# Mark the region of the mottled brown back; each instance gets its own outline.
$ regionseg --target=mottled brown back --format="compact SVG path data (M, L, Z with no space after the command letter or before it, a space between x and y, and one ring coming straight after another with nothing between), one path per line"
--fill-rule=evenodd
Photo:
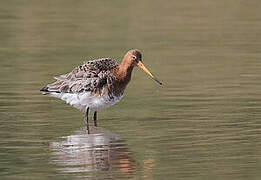
M60 92L73 93L77 93L89 91L96 91L107 85L110 85L115 78L116 78L111 71L111 70L120 65L114 60L109 58L101 58L103 59L98 59L86 62L83 65L79 66L72 70L72 72L56 77L55 76L56 82L49 84L40 90L48 93L53 92L62 93Z

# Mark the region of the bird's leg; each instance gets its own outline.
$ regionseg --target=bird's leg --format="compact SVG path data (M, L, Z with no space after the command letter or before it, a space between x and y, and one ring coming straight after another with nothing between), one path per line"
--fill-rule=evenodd
M87 107L85 117L86 124L88 135L90 133L89 130L88 116L89 112L89 107Z
M95 127L97 127L97 111L94 112L94 118L93 116L94 122Z

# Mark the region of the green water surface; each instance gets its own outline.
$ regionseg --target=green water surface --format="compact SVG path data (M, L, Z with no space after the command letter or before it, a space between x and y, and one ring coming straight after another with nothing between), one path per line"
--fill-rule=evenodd
M74 0L9 0L0 2L0 179L36 180L53 179L118 179L171 180L175 179L196 180L214 179L227 180L257 180L261 178L261 22L260 0L247 1L237 0L203 1L138 1L100 0L96 1ZM92 128L94 133L89 136L85 133L82 113L60 100L44 96L38 90L54 80L51 77L69 72L84 61L95 58L110 57L120 61L123 55L132 47L142 50L144 64L163 81L164 86L160 87L141 70L135 69L130 83L121 102L98 113L98 128Z

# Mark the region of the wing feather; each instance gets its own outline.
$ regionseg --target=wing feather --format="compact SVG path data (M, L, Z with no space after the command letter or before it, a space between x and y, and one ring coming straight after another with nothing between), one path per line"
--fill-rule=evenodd
M54 78L56 81L53 83L49 84L40 90L48 93L49 92L54 92L59 93L63 92L70 93L78 93L86 91L96 91L97 89L101 89L106 85L111 82L111 79L117 78L112 74L111 70L119 65L115 60L108 58L101 58L103 59L98 59L86 62L84 62L84 64L77 67L72 70L72 72L55 77Z

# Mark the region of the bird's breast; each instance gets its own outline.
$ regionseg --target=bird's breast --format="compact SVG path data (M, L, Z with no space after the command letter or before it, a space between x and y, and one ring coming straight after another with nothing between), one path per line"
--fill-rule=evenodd
M104 109L113 105L120 101L123 96L124 95L118 96L106 94L101 95L99 94L95 94L88 92L86 93L78 94L77 99L78 97L78 104L79 104L84 107L84 111L87 107L91 108L89 109L95 111L99 110Z

